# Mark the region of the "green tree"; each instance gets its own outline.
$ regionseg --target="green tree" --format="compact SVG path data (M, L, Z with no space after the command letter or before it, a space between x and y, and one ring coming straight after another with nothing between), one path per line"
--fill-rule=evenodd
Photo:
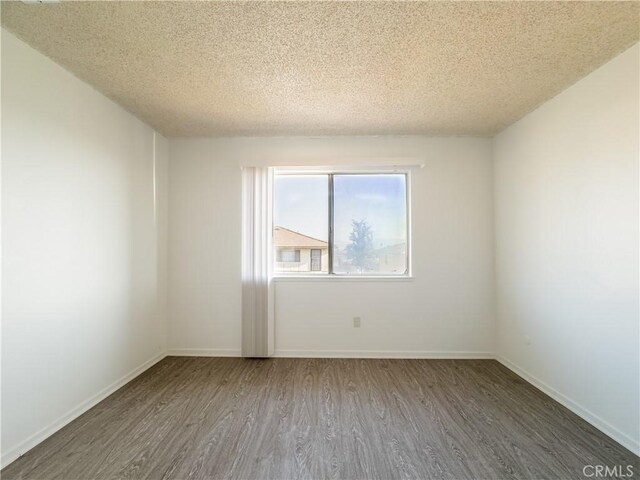
M373 233L366 220L352 220L352 231L349 236L350 243L345 250L346 258L350 260L352 265L357 268L359 272L371 270L375 267L375 258L373 254Z

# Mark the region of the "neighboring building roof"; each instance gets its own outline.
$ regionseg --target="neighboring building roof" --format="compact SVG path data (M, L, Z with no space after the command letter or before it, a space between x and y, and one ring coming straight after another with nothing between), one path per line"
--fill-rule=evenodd
M328 244L327 242L317 239L283 227L276 226L274 229L273 238L273 245L277 247L306 248L327 248Z

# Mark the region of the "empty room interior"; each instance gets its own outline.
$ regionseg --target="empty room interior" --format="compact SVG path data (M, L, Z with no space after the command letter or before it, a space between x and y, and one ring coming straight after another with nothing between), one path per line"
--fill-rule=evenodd
M342 1L1 1L1 479L278 479L640 479L640 314L639 309L640 1L434 1L430 2Z

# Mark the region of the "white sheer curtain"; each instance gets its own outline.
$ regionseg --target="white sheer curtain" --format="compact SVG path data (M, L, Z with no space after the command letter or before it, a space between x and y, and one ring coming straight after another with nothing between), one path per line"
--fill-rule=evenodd
M271 269L272 242L271 197L272 171L269 167L242 167L243 202L242 282L242 357L266 357L272 355L274 350L274 299Z

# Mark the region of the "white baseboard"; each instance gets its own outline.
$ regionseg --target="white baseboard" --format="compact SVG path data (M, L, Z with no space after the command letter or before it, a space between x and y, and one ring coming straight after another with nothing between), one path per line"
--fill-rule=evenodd
M382 351L348 350L296 350L280 349L275 351L272 357L281 358L370 358L425 359L495 359L495 354L488 352L450 351ZM233 349L229 348L225 349L214 348L212 349L170 349L166 356L192 356L215 357L240 357L242 352L238 349Z
M69 423L74 420L107 397L126 384L163 359L166 355L162 353L147 361L113 383L100 391L68 412L46 427L37 432L16 446L3 453L0 460L0 469L5 467Z
M489 352L457 351L386 351L350 350L293 350L281 349L275 351L274 357L287 358L355 358L378 359L491 359L495 358L494 354Z
M169 349L166 356L179 356L212 357L240 357L241 353L240 349L226 348L227 349L215 348L203 349L181 348L174 349Z
M534 386L561 404L611 438L635 454L640 456L640 443L610 424L600 417L566 396L536 377L501 355L495 355L496 360Z

